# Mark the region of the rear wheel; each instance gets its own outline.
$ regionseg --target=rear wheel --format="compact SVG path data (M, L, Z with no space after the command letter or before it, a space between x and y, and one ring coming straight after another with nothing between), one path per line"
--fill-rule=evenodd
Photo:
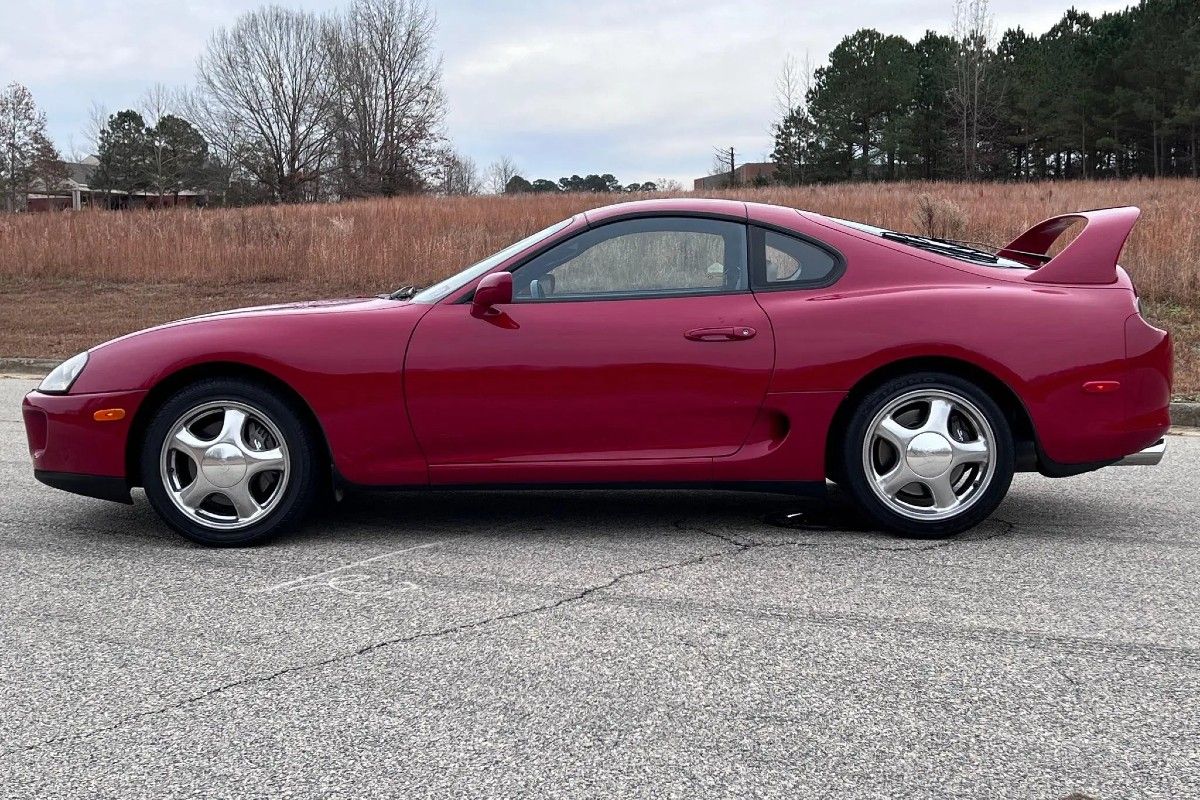
M1016 466L1011 428L999 406L977 386L957 376L932 371L893 379L861 399L850 421L841 453L848 491L870 516L888 530L923 538L951 536L975 526L993 512L1006 495Z
M239 546L255 543L295 525L307 511L315 493L315 440L291 404L261 385L242 380L213 379L196 383L182 390L159 409L148 426L141 464L144 488L151 505L166 522L189 539L209 546Z

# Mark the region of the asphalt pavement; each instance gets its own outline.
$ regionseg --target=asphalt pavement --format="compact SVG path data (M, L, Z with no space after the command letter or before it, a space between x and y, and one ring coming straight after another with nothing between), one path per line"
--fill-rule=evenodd
M5 378L0 381L0 797L800 797L1153 798L1200 797L1200 436L1174 436L1159 467L1112 469L1059 481L1021 474L993 519L950 542L910 541L863 528L845 503L727 492L430 492L354 495L295 534L253 550L208 550L191 545L161 525L138 492L132 507L75 497L40 485L31 477L18 400L35 382Z

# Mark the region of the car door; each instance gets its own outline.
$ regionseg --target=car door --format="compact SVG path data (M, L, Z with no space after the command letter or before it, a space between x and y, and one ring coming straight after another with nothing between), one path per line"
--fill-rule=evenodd
M417 325L405 360L405 389L411 423L428 462L433 482L704 479L711 458L735 453L745 440L765 395L773 365L774 349L769 321L749 290L745 224L721 219L655 216L621 220L590 228L533 256L514 269L514 301L488 316L473 316L469 304L443 302L430 310Z

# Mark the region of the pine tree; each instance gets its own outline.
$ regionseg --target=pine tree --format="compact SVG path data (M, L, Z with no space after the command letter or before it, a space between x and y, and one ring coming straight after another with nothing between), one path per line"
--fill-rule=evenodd
M208 154L208 145L203 136L187 121L175 115L167 114L161 118L155 126L147 131L147 184L161 197L167 194L176 194L182 190L199 188L205 183Z
M807 169L810 159L809 151L816 129L806 110L801 107L796 107L774 126L775 142L772 160L776 168L774 177L776 181L788 185L799 185L805 183L808 176Z
M99 137L98 165L91 178L92 187L103 191L130 194L147 190L151 183L152 148L149 133L141 115L134 110L125 110L111 116Z
M929 31L914 45L915 81L910 117L907 121L907 135L914 152L913 177L929 180L948 177L953 160L954 146L952 131L952 112L948 98L953 74L956 45L952 38Z

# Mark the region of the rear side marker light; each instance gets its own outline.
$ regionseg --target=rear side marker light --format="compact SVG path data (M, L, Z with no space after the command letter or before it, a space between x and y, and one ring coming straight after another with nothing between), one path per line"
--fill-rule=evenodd
M123 419L126 413L124 409L120 408L114 408L112 409L106 409L95 411L93 415L94 420L99 422L116 421Z
M1115 392L1120 388L1120 381L1090 381L1084 383L1082 387L1085 392L1096 394L1103 394Z

